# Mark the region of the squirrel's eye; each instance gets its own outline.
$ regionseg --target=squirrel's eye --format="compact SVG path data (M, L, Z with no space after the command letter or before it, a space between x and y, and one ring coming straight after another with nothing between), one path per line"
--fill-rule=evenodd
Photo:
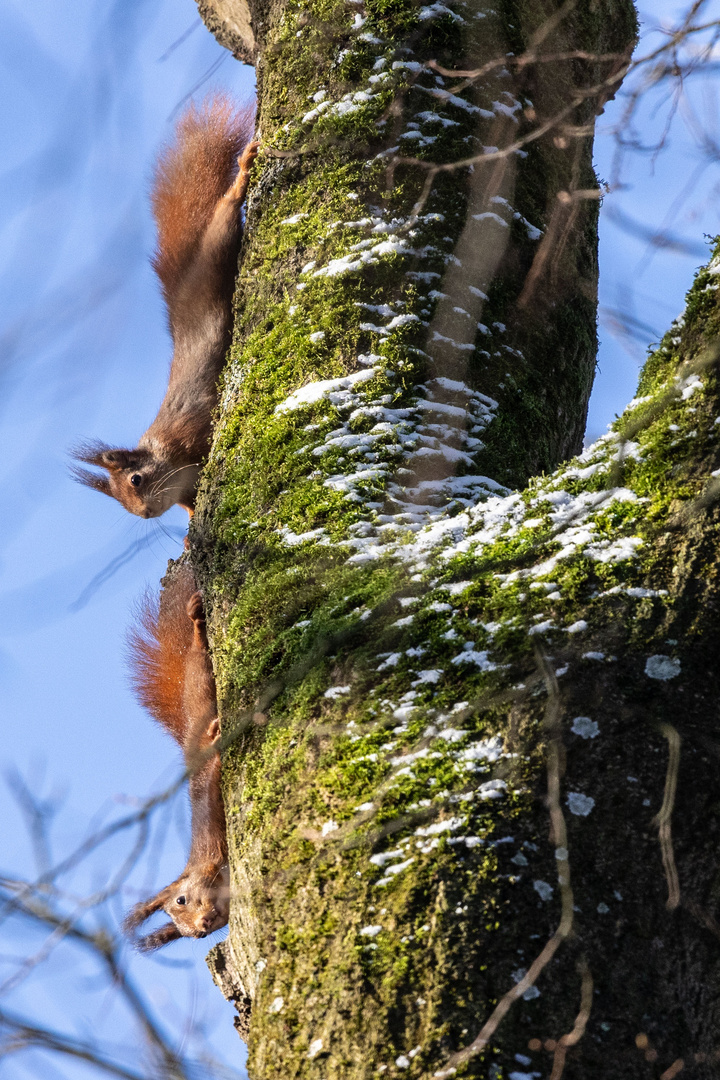
M142 482L142 476L136 473L130 477L130 481L132 485L138 487Z
M180 896L176 899L176 903L180 905L184 905L186 904L186 900L185 896Z

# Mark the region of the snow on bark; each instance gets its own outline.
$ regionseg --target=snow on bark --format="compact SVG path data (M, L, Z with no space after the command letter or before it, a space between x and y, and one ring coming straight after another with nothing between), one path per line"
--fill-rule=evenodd
M571 298L579 259L592 278L592 215L579 224L556 269L561 291L524 307L517 302L568 161L551 140L530 157L438 177L435 193L417 210L424 174L397 157L459 156L463 141L491 149L526 119L527 90L498 75L471 90L430 73L427 58L451 67L471 49L517 51L512 35L531 31L524 4L510 26L487 7L474 14L462 4L383 8L307 6L276 11L266 34L260 77L263 135L284 156L269 164L258 182L238 287L236 334L216 441L191 539L210 605L225 738L225 785L235 890L230 936L221 948L232 996L251 1007L248 1068L254 1080L280 1076L331 1078L546 1075L563 1060L566 1075L636 1077L650 1066L710 1078L716 1069L715 832L717 597L718 398L712 341L719 328L714 262L699 273L684 314L645 366L638 397L606 437L558 467L580 430L595 311ZM597 17L578 16L566 32L587 47L620 47L633 33L627 5L606 3ZM533 108L560 91L552 85L533 90Z

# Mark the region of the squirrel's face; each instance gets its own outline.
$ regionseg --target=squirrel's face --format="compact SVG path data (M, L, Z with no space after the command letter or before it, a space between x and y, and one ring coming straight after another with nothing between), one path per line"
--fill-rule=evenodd
M166 887L149 900L137 904L129 913L124 922L124 932L134 935L136 930L152 915L163 909L173 920L145 936L137 938L135 944L143 952L152 951L180 937L202 938L227 924L229 915L229 870L227 864L214 861L193 865L174 883Z
M177 502L192 511L199 472L199 464L194 463L179 467L155 456L151 451L139 448L134 450L114 449L98 445L81 448L74 455L77 459L105 470L107 475L93 473L81 468L74 468L75 477L81 482L115 498L130 512L145 519L159 516Z
M227 866L217 867L211 865L206 867L201 866L183 875L168 891L169 895L163 906L182 936L202 938L226 925L229 917L229 872Z
M122 503L129 512L146 519L160 516L174 504L180 503L187 508L193 508L196 485L199 473L199 466L193 465L177 468L165 462L152 460L148 462L134 461L125 467L109 471L108 480L109 494Z

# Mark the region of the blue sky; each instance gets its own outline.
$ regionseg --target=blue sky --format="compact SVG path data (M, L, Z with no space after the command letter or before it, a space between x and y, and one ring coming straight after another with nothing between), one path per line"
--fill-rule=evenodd
M203 89L224 84L240 98L251 96L255 73L235 62L201 26L193 0L143 0L59 5L44 1L37 5L7 2L0 7L2 129L0 133L0 341L0 438L6 506L0 575L4 617L0 629L0 678L3 718L2 768L15 767L45 796L57 793L65 800L55 828L57 854L64 854L85 835L91 821L128 809L126 801L163 788L178 775L179 755L136 704L128 687L123 644L133 604L147 585L155 589L169 559L180 553L188 516L177 509L156 524L131 517L116 503L75 485L67 473L67 448L81 437L94 435L131 446L152 419L164 390L171 351L160 294L148 261L155 241L147 198L153 159L172 129L173 114L191 89L219 62ZM183 1034L190 1018L207 1029L216 1054L239 1066L241 1044L231 1024L233 1012L213 986L203 960L208 942L182 941L164 961L132 957L132 971L169 1029ZM125 1039L124 1015L108 995L80 989L91 968L65 951L4 1002L37 1017L40 1003L46 1020L63 1029ZM184 795L158 824L152 862L136 875L136 888L153 891L178 875L187 853L187 811ZM2 870L33 874L29 843L14 802L1 785ZM6 1076L50 1076L48 1058L33 1053L2 1062ZM138 543L141 550L92 596L86 588L109 564ZM98 880L119 861L121 843L98 855L92 870ZM62 1076L88 1076L95 1070L64 1062ZM185 970L166 965L189 960Z
M162 399L171 350L159 290L148 263L155 239L148 204L149 177L157 148L169 136L177 109L195 87L227 86L241 99L252 94L253 72L234 61L199 24L193 0L81 0L68 4L6 0L0 8L2 126L0 132L0 429L4 514L0 574L0 678L3 724L2 766L17 768L44 797L56 794L65 801L55 829L58 854L85 835L91 821L166 785L178 773L176 752L135 703L128 687L122 644L134 602L147 585L155 589L169 559L180 553L187 519L177 508L157 523L132 518L118 504L72 483L67 471L67 448L79 438L97 436L117 445L134 445ZM599 370L587 432L597 437L633 395L646 344L660 336L680 310L694 270L703 260L703 234L719 233L716 167L702 168L691 130L692 114L681 112L662 155L630 155L601 212L601 309L622 309L644 326L630 353L612 332L612 318L602 319ZM186 969L134 957L131 967L161 1015L180 1031L187 1011L208 1027L216 1053L237 1065L239 1047L227 1007L211 983L203 962L208 943L184 941L173 946L171 960L190 961ZM110 1006L90 996L72 1019L56 989L74 974L57 960L18 992L13 1005L31 1011L44 997L53 1022L101 1030L119 1023ZM157 831L163 842L136 880L158 888L177 874L185 861L188 817L180 800ZM1 869L33 874L28 842L16 804L0 785ZM652 229L661 224L688 241L688 252L657 250L619 224L618 214ZM612 104L598 126L597 169L603 180L614 177L611 129L623 105ZM39 1056L19 1056L4 1066L8 1077L51 1076ZM705 87L691 97L698 120L714 131L718 105ZM672 15L681 5L655 0L652 19ZM113 847L95 865L98 878L118 857ZM98 587L88 587L116 560L119 568ZM64 1076L89 1076L82 1066L62 1066ZM649 126L663 123L648 112Z

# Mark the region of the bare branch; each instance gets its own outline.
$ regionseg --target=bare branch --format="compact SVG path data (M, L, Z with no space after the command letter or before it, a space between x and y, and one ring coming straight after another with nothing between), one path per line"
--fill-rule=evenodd
M124 1067L111 1060L90 1044L80 1041L49 1028L39 1026L18 1015L0 1008L0 1027L7 1028L13 1039L0 1047L0 1058L33 1046L87 1062L95 1066L106 1074L119 1077L123 1080L153 1080L151 1074L138 1072Z

